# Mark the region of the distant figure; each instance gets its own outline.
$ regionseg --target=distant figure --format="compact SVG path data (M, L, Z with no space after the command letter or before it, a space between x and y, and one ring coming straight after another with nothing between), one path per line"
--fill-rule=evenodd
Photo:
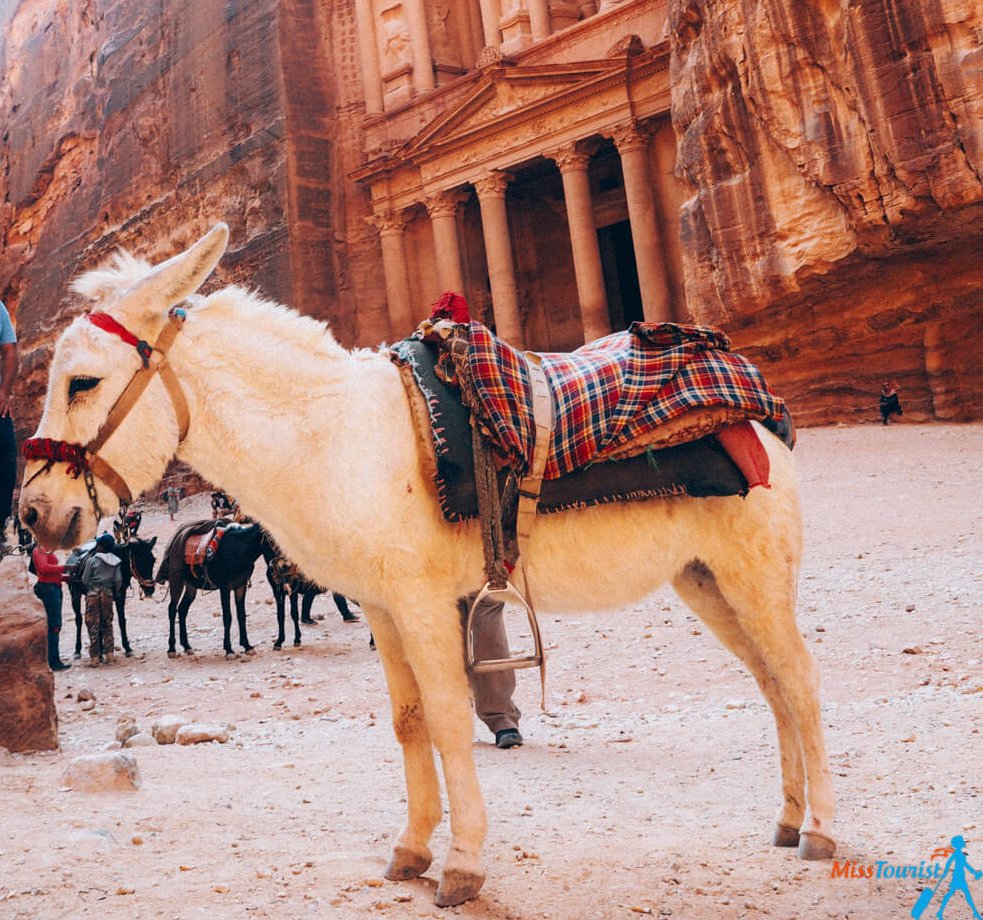
M95 550L85 562L81 576L81 582L86 594L85 620L90 640L89 653L91 667L96 667L102 662L109 664L115 660L115 652L113 630L114 599L122 586L121 560L115 553L116 545L113 536L105 532L97 538Z
M903 414L900 403L896 384L886 381L882 385L879 402L883 425L887 425L890 417L893 413L899 416Z
M179 489L173 486L169 486L165 491L164 496L171 521L174 521L178 508L180 493Z
M59 638L62 626L62 603L63 599L62 584L68 577L64 566L60 564L56 555L36 543L31 555L31 569L38 579L33 590L44 606L47 622L47 650L48 664L52 671L60 671L70 668L70 664L61 661L59 650Z

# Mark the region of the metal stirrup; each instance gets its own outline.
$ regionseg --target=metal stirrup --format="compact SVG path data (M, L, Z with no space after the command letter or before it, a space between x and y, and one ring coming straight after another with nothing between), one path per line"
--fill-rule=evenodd
M538 355L527 351L527 368L531 379L536 436L529 470L519 483L519 502L517 516L517 541L525 591L520 591L509 578L503 587L493 586L488 580L475 597L469 608L465 628L466 664L470 674L485 673L536 667L540 668L541 686L541 708L545 711L546 656L542 644L538 623L529 588L529 581L522 552L535 520L542 481L551 444L554 425L553 403L547 380ZM489 596L501 599L512 598L525 609L533 637L534 655L475 661L472 630L473 616L478 603Z

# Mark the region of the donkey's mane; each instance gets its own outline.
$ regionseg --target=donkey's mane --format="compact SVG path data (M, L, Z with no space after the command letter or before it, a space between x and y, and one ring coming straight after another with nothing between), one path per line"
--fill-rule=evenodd
M204 310L233 313L241 317L248 315L258 323L259 327L269 330L276 329L276 335L280 340L308 349L321 347L335 355L342 348L326 323L301 313L285 305L265 298L255 291L236 285L228 285L206 296L192 295L188 300L196 311ZM121 295L139 283L151 273L155 266L123 249L116 251L108 263L79 276L71 283L71 290L86 300L94 303L116 294ZM360 350L356 350L352 355L359 356Z

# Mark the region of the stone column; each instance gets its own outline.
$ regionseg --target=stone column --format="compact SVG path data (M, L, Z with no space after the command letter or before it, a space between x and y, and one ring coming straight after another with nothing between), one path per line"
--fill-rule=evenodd
M370 3L356 3L357 27L366 114L375 114L383 111L383 98L380 65L376 40L374 23Z
M498 47L502 39L499 24L501 17L501 0L480 0L481 16L485 47Z
M413 70L413 86L416 92L423 92L434 88L435 82L433 63L428 32L424 0L405 0L405 6L410 35L411 54Z
M560 168L567 214L585 343L611 332L611 328L599 248L594 220L588 173L590 154L582 151L573 144L547 155Z
M508 184L513 177L503 172L494 172L474 182L480 206L485 247L497 335L504 339L517 348L524 348L524 337L518 303L512 249L505 197Z
M533 41L535 42L547 37L550 33L550 17L547 0L528 0L528 6L530 18L530 23Z
M459 207L468 197L467 191L442 191L426 197L425 205L432 222L437 266L437 279L441 292L448 290L465 295L465 286L461 263L459 242L457 228L457 215Z
M659 236L656 208L648 161L648 136L636 123L621 126L611 135L620 155L639 283L645 320L649 322L672 321L667 271Z
M394 338L401 338L411 333L417 324L412 305L404 243L404 233L407 221L405 212L388 210L368 218L369 223L376 228L380 237L391 333Z

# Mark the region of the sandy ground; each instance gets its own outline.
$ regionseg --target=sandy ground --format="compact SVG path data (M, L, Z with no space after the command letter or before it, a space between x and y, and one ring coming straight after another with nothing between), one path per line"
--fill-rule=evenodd
M56 676L62 750L54 754L0 757L0 918L275 918L338 917L623 918L647 914L680 918L907 918L921 886L911 879L831 878L831 863L805 863L767 844L780 795L772 720L751 679L667 589L617 614L546 619L541 625L551 653L547 716L539 711L536 672L521 672L518 694L526 746L506 753L493 748L483 726L475 724L475 753L490 813L486 884L478 901L443 912L431 904L437 872L407 884L382 881L382 872L405 806L401 760L392 732L382 675L364 623L343 624L329 597L319 598L301 648L273 652L274 619L269 590L258 566L248 602L255 654L228 661L222 655L218 596L199 597L190 616L195 657L166 658L166 607L153 601L130 601L130 634L137 656L98 671L77 667ZM869 865L919 864L957 833L966 836L970 863L983 868L983 667L983 529L981 521L983 426L872 426L802 431L797 450L808 539L799 604L800 625L821 666L827 736L838 799L839 858ZM237 726L230 743L136 749L143 786L135 793L84 794L60 790L60 777L71 758L108 747L120 715L132 714L143 728L170 713ZM166 540L174 526L157 505L145 516L144 533ZM93 691L98 705L84 712L76 698L82 687ZM972 916L958 897L946 911L946 920ZM438 863L448 845L446 820L434 840ZM206 511L200 497L181 508L182 520ZM974 882L977 903L983 903L983 882Z

